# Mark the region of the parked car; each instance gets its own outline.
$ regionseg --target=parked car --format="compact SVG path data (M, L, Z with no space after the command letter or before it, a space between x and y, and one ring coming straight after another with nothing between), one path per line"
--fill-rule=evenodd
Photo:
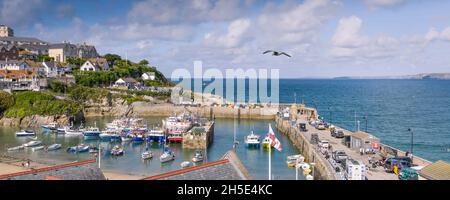
M325 124L321 123L319 124L317 124L316 127L317 130L326 130L326 128Z
M330 144L329 146L329 141L327 140L321 140L318 142L318 146L322 148L329 148Z
M340 150L335 150L337 151L333 152L332 157L337 163L345 162L345 161L348 157L344 151Z
M418 175L417 171L411 168L407 167L403 168L399 173L398 176L399 180L418 180Z
M335 133L334 137L339 138L344 138L344 131L342 130L337 130Z
M305 132L307 131L306 126L306 124L304 123L300 123L299 126L300 131Z
M389 172L393 172L394 166L397 165L399 171L404 168L413 166L412 165L412 161L410 157L390 157L392 158L388 158L385 160L384 167L385 171Z

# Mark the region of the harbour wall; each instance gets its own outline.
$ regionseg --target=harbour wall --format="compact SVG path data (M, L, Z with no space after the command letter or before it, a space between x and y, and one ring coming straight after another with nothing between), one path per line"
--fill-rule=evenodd
M204 132L200 133L195 133L194 128L187 132L187 133L183 134L183 137L182 148L187 149L206 149L212 142L213 144L214 134L214 122L209 122L209 123L203 126L199 127L204 128Z
M313 174L315 180L336 180L335 174L333 169L327 160L323 156L319 155L319 152L314 149L314 145L311 144L307 139L298 129L293 126L289 120L284 120L277 115L275 118L276 128L282 133L288 136L296 149L305 157L305 161L309 163L315 163Z
M145 116L166 116L174 114L179 114L184 112L188 112L195 113L202 116L210 118L222 118L255 119L273 119L278 111L278 107L251 108L236 108L212 106L200 106L196 107L192 106L179 106L167 103L168 104L154 104L143 102L137 102L132 104L132 110L130 111L130 115Z

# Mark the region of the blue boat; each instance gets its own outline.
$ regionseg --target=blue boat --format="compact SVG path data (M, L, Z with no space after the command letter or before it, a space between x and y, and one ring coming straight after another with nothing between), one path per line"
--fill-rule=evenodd
M147 141L156 141L161 143L165 141L165 133L163 129L153 129L148 133L147 137Z
M99 129L95 127L89 127L91 128L87 128L87 130L83 132L84 139L97 139L99 138L101 133Z
M142 135L133 135L132 138L132 142L137 143L145 142L144 141L144 136Z

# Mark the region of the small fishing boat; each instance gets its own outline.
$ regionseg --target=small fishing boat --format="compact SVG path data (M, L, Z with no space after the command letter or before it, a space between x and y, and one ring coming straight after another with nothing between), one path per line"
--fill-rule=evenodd
M139 143L144 142L144 136L140 134L136 135L134 134L133 133L131 137L133 142L135 143Z
M24 146L22 145L14 147L12 147L7 149L7 151L16 151L24 149Z
M68 128L70 129L66 129L65 132L65 136L70 137L76 137L81 136L83 135L83 131L75 129Z
M67 150L67 152L76 153L86 152L90 150L88 149L91 148L87 145L83 144L79 144L79 145L71 147L70 146Z
M185 161L180 164L181 168L187 168L192 166L192 163L188 161Z
M193 158L192 159L192 160L194 163L201 162L204 160L204 157L201 151L198 150L198 152L197 150Z
M296 164L300 164L304 162L305 158L300 154L295 155L287 156L287 162L286 160L288 167L295 167Z
M111 141L120 141L121 140L121 136L119 134L115 133L110 135L111 139Z
M117 145L115 146L111 149L111 150L110 154L114 156L120 156L124 154L124 152L123 148L122 148Z
M86 129L83 133L84 139L98 139L101 133L99 129L100 128L94 127L90 127Z
M22 145L25 147L35 147L41 145L42 145L42 141L34 140L36 141L31 141Z
M263 148L268 149L270 149L271 145L271 141L269 137L267 135L263 140L262 145L263 143Z
M142 159L145 160L153 158L153 153L150 151L146 151L142 153L141 156Z
M59 127L58 123L54 122L47 124L41 126L43 129L55 131Z
M101 140L106 141L110 141L111 139L112 134L106 132L102 132L99 136Z
M131 137L125 136L121 136L121 141L124 142L129 142L133 139Z
M43 150L44 148L44 146L39 146L31 148L33 152L36 151Z
M32 130L23 130L19 131L15 133L17 137L28 136L34 136L37 134Z
M181 143L183 140L183 135L181 131L172 131L174 132L170 132L167 138L169 142L174 143Z
M68 126L62 126L64 127L59 127L56 129L56 133L59 134L65 134L67 129L70 129L72 127Z
M168 161L173 161L175 159L175 155L173 153L170 149L166 149L162 155L161 154L160 159L161 163L170 162Z
M253 132L252 130L251 134L246 136L245 138L245 142L248 148L249 147L254 147L259 148L260 144L260 136L253 133Z
M99 152L99 148L98 147L94 147L93 146L89 147L89 153L94 154L94 153L98 153Z
M53 145L49 145L46 150L49 151L54 151L62 148L62 145L60 144L51 144Z
M164 129L151 129L149 133L147 135L147 140L149 141L153 141L164 142L165 134Z

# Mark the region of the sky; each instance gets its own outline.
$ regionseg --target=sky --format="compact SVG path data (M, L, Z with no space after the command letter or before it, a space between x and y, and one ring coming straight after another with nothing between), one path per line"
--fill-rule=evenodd
M95 45L100 54L115 53L134 61L146 59L169 77L174 69L185 68L192 70L194 61L199 60L203 62L204 69L215 68L222 70L235 68L250 69L279 69L281 78L316 78L321 77L406 75L421 73L450 72L450 1L404 0L285 0L274 1L254 0L143 0L136 1L118 0L0 0L0 23L13 27L16 36L34 37L53 43L68 41L75 43L86 43ZM292 54L292 58L263 55L262 52L269 49L282 51Z

